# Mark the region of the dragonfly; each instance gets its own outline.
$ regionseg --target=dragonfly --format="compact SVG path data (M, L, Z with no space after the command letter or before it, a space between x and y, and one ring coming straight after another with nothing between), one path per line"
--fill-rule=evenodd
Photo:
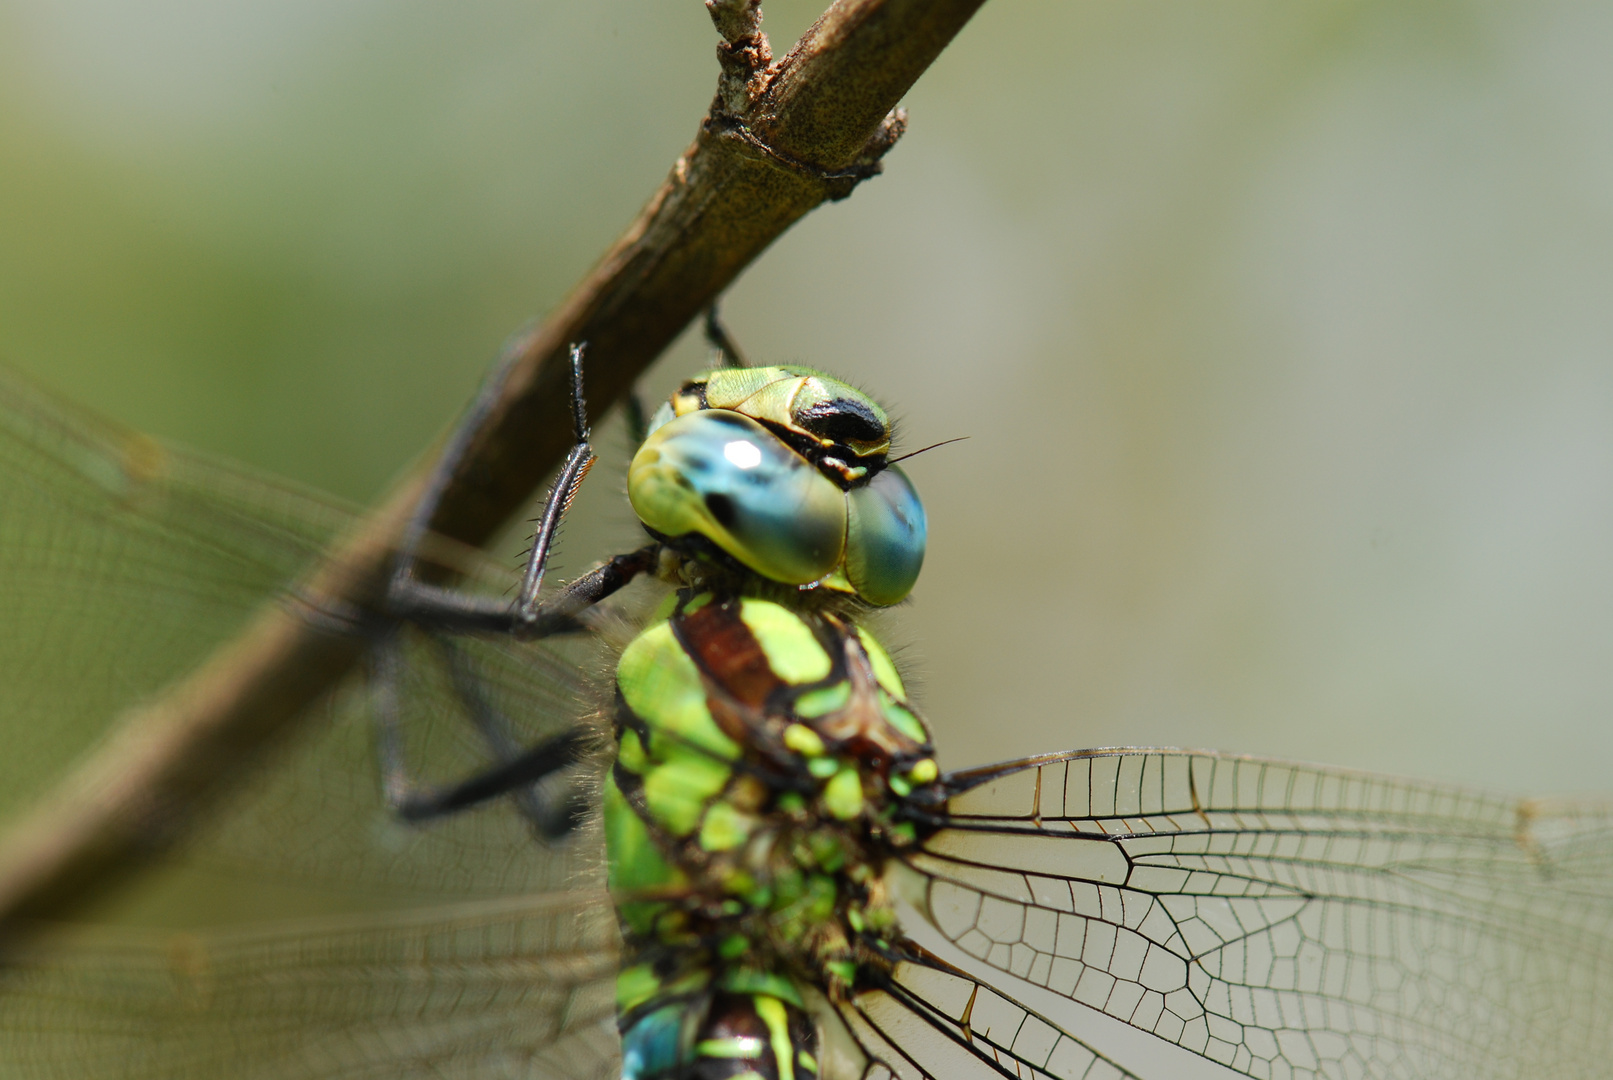
M469 552L436 553L463 575L452 594L413 574L433 539L414 531L386 614L362 627L376 642L370 672L331 697L306 735L263 766L174 859L158 903L97 925L45 927L0 967L0 1060L8 1077L294 1076L971 1078L1595 1076L1613 1041L1613 810L1605 803L1507 799L1440 785L1219 753L1128 747L1073 751L942 774L897 670L859 615L905 596L922 562L922 511L915 489L892 465L879 406L831 377L803 369L719 367L688 380L650 423L628 489L652 542L542 595L547 523L520 578ZM8 750L1 765L11 809L27 803L128 702L158 691L296 581L351 521L351 509L316 493L132 433L9 375L0 375L0 583L9 613L0 654ZM707 497L758 465L793 476L800 489L758 511ZM590 456L579 408L578 447L539 520L557 522ZM875 478L861 553L848 554L850 492L867 492Z

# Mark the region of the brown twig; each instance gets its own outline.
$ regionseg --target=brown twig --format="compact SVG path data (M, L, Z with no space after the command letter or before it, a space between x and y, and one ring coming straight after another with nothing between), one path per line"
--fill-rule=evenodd
M596 416L621 396L650 362L777 236L821 202L845 197L859 181L878 172L880 158L901 134L905 117L893 107L984 0L837 0L777 64L760 29L760 0L706 0L721 37L719 89L699 134L634 222L543 324L516 345L496 404L445 494L432 528L459 541L481 545L522 505L568 447L566 346L588 342L589 405ZM154 703L130 711L99 748L0 840L0 927L28 917L60 914L136 868L173 842L201 805L346 673L362 654L361 642L293 603L267 609L249 628ZM399 486L299 591L317 609L376 599L394 542L422 483L418 474Z

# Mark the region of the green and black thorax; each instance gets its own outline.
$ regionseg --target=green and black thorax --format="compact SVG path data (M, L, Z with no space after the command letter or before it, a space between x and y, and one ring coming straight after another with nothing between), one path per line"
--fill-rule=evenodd
M613 889L623 901L624 924L633 936L662 942L687 941L689 928L726 926L773 962L814 943L808 951L821 955L830 930L821 920L877 893L884 858L916 841L914 826L901 813L904 800L937 778L928 732L909 704L900 678L878 641L835 614L794 612L770 601L683 591L673 596L667 610L627 647L618 666L617 756L607 812L630 810L628 817L609 816Z

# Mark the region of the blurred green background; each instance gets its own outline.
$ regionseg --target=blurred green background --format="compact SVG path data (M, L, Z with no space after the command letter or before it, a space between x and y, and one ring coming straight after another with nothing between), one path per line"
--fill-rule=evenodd
M1237 750L1538 792L1609 788L1613 735L1613 121L1613 10L1604 5L993 0L910 95L911 127L880 178L801 222L731 290L725 313L754 360L805 362L848 376L896 408L907 447L970 435L911 464L931 514L931 555L914 600L891 617L950 767L1081 745L1172 744ZM367 502L447 425L509 333L550 309L635 213L691 137L715 86L714 33L697 0L491 0L471 3L194 0L0 0L0 356L125 422ZM617 476L598 469L565 550L573 568L633 538ZM823 1L768 0L766 25L781 55ZM701 343L687 337L650 378L658 391L703 362ZM623 436L611 427L601 437L620 462Z

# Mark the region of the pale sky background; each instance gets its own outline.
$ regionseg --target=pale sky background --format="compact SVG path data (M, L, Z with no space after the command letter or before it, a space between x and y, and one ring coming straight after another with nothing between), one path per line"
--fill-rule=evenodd
M994 0L910 95L911 128L880 178L808 218L759 260L727 298L729 321L753 358L818 365L856 381L896 409L907 447L970 435L911 464L932 521L930 557L914 599L885 623L916 676L947 767L1081 746L1174 744L1243 751L1539 793L1613 788L1613 75L1613 9L1597 4L1035 2ZM693 132L715 84L714 33L696 0L428 3L201 0L0 0L0 356L127 423L368 501L447 423L510 332L549 309L639 208ZM634 540L618 477L598 469L565 550L573 568ZM766 24L782 54L816 5L770 1ZM702 361L690 339L651 378L662 389Z

